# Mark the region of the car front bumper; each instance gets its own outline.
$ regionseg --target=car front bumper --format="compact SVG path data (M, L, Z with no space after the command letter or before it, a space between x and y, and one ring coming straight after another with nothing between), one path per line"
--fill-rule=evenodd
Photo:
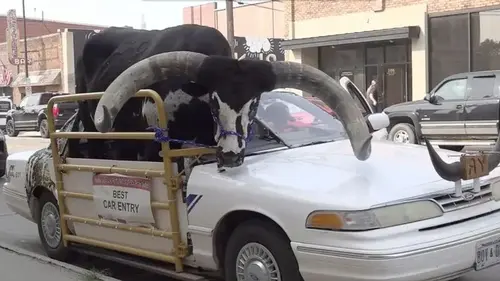
M495 238L500 238L500 211L484 217L475 219L468 224L470 231L460 235L454 235L448 239L435 239L440 242L430 246L424 246L417 248L413 245L395 250L363 251L355 251L320 245L292 242L291 245L298 262L300 271L305 281L361 281L376 280L399 281L441 281L454 279L475 270L476 247L479 243ZM414 241L421 241L421 237L416 232ZM449 232L447 227L434 231ZM488 227L483 226L489 223Z

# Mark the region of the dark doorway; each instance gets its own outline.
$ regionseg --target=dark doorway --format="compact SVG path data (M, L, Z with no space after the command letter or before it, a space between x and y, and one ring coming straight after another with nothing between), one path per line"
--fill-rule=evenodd
M393 65L389 64L385 64L383 68L384 69L383 84L383 92L382 90L384 108L395 104L405 102L405 97L407 85L406 84L406 66L399 64Z
M366 92L373 79L377 82L376 98L377 104L376 108L379 112L391 105L411 100L411 61L410 48L411 40L392 40L359 44L323 47L320 47L318 55L320 69L337 80L344 76L347 77L357 85L364 93L367 99Z

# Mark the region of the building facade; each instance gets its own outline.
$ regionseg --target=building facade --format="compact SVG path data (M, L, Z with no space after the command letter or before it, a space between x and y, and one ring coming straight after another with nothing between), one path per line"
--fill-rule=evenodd
M62 22L27 19L27 41L28 75L32 92L53 91L75 93L74 63L75 57L81 53L83 46L83 41L78 38L87 36L96 29L103 29L103 26L89 26ZM8 31L7 17L0 16L0 28L3 28L4 32L0 32L0 43L0 64L0 95L11 96L14 103L18 104L26 92L27 83L24 58L24 31L22 19L17 18L17 30L19 41L7 40L11 35Z
M286 38L282 45L286 50L287 59L310 64L338 79L342 76L347 76L365 91L371 80L377 80L379 87L379 94L377 98L382 108L396 103L422 99L428 91L446 76L459 72L473 70L496 69L500 68L500 59L496 58L500 44L495 34L496 22L500 20L500 0L345 0L331 1L325 0L307 1L291 0L285 2Z
M281 46L285 33L284 1L254 1L243 4L244 1L236 1L233 11L234 23L235 45L235 52L234 57L240 59L258 59L272 61L276 60L281 61L285 59L284 51ZM183 24L196 24L208 26L218 29L225 36L227 36L227 29L226 10L218 8L216 2L196 6L186 7L183 10Z
M248 36L252 37L275 38L284 38L285 34L285 15L284 11L285 5L283 1L235 1L235 5L233 9L234 23L234 32L235 36L242 37ZM183 10L183 24L198 24L213 27L217 29L226 36L227 30L226 9L218 9L217 2L214 2L196 6L186 7ZM239 4L237 3L248 3L249 4Z

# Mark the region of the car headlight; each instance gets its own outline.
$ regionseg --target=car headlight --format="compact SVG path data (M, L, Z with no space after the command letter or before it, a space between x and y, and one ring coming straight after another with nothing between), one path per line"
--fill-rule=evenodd
M369 230L394 226L420 221L442 216L443 212L439 205L431 201L415 201L413 202L403 203L359 211L314 211L307 217L306 224L306 228L327 230L348 231L356 231Z

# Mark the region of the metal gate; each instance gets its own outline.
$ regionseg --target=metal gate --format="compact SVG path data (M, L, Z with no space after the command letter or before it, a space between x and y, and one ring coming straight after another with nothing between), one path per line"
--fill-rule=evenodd
M63 243L66 248L69 242L75 242L153 259L175 264L175 268L177 272L183 271L182 259L188 254L187 247L181 238L177 201L177 191L182 188L181 178L182 172L178 174L173 170L172 158L179 157L192 157L215 153L213 149L207 148L193 148L170 150L169 144L165 142L161 143L161 149L163 157L163 170L153 170L85 165L66 164L64 159L59 153L56 140L60 138L71 139L115 139L154 140L154 132L110 132L106 133L92 132L56 132L51 108L57 103L101 99L103 92L59 96L53 97L49 102L47 108L47 114L55 176ZM108 221L70 215L65 204L65 197L93 200L93 194L65 191L63 180L63 172L75 171L99 173L117 173L130 176L157 177L162 177L166 186L168 195L168 202L151 202L151 208L169 210L171 228L169 232L124 224L119 224ZM114 243L110 243L69 233L67 221L75 222L107 228L112 228L171 239L173 243L173 251L170 255ZM154 90L140 90L134 97L148 97L154 100L158 112L159 124L162 129L167 129L167 119L162 98Z

